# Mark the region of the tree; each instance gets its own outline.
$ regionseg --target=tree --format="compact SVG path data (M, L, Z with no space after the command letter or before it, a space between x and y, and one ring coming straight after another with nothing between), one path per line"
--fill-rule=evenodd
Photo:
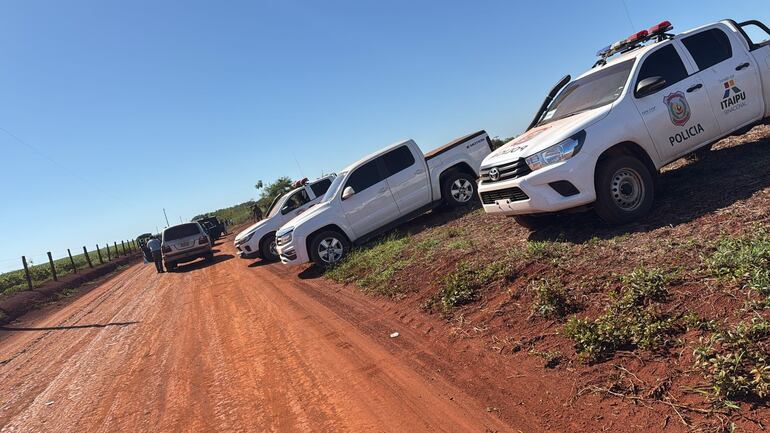
M275 180L274 182L264 185L261 180L256 183L255 187L261 190L260 197L257 201L256 205L264 212L267 212L274 199L286 193L292 189L292 180L288 177L284 176Z

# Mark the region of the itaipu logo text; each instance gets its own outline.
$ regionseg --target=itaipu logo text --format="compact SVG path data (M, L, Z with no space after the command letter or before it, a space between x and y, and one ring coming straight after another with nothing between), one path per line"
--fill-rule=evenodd
M724 89L725 89L723 99L721 102L721 109L724 110L739 108L745 104L746 97L745 92L738 88L734 80L730 79L723 83Z
M683 92L679 91L668 95L664 99L664 103L667 105L671 121L675 126L684 126L690 119L691 114L689 105Z

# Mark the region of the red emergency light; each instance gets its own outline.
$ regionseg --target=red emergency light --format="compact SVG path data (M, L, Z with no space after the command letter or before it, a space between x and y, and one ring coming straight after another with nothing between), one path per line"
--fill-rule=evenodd
M646 30L642 30L630 36L626 39L627 44L635 44L639 42L641 42L648 38L649 34L650 33Z
M651 36L655 35L659 35L669 31L673 29L673 25L668 21L663 21L651 27L648 31Z

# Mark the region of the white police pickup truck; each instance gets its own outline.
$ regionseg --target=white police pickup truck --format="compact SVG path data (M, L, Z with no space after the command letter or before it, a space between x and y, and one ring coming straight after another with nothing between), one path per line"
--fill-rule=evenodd
M341 172L329 188L321 203L285 224L277 233L277 249L283 264L301 264L311 260L323 268L337 263L349 250L352 243L361 243L441 204L456 207L468 205L475 196L475 189L480 163L491 151L491 141L485 131L479 131L449 143L424 155L413 140L403 141L389 146L356 162Z
M667 21L635 34L600 51L594 67L571 82L568 75L551 91L526 132L489 155L482 163L479 193L486 213L514 216L524 226L534 227L547 220L541 216L590 205L606 223L621 224L638 219L651 209L655 192L654 177L662 166L729 135L742 133L770 116L770 40L770 29L759 21L737 22L726 20L674 35L668 32L674 27Z
M275 198L266 213L266 217L239 233L235 238L234 243L240 257L245 258L260 257L266 261L278 261L278 256L275 239L276 232L282 225L320 201L332 183L336 175L332 174L310 182L305 179L294 183L294 189L283 195Z

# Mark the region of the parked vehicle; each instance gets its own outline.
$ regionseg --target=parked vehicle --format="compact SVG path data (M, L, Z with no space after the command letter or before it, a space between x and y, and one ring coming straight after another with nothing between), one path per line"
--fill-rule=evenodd
M541 216L590 205L604 221L615 225L637 220L651 209L655 193L655 176L662 167L683 156L729 135L742 133L770 115L770 42L751 40L745 29L770 36L770 29L759 21L738 22L726 20L674 35L669 33L674 27L667 21L635 34L600 51L595 67L571 82L568 75L551 92L526 132L489 155L482 163L479 193L486 213L514 216L523 225L534 227L546 220Z
M214 256L211 240L199 223L195 222L189 222L169 227L163 230L161 248L165 268L169 271L173 271L179 263L189 262L199 258L203 258L207 261L212 261Z
M212 243L220 238L226 234L226 225L218 217L214 216L209 216L196 219L192 221L200 223L206 232L212 239Z
M361 243L439 205L466 206L474 199L477 174L481 160L491 152L491 143L486 131L479 131L447 144L424 155L412 139L391 145L352 164L335 178L321 202L308 211L286 223L277 233L277 250L284 264L301 264L310 260L323 267L335 264L347 253L353 243Z
M275 238L276 231L284 224L320 201L337 175L331 174L308 183L307 178L294 184L295 188L282 196L276 197L267 211L265 218L242 231L235 238L234 243L240 257L245 258L259 257L267 261L274 261L278 260Z

